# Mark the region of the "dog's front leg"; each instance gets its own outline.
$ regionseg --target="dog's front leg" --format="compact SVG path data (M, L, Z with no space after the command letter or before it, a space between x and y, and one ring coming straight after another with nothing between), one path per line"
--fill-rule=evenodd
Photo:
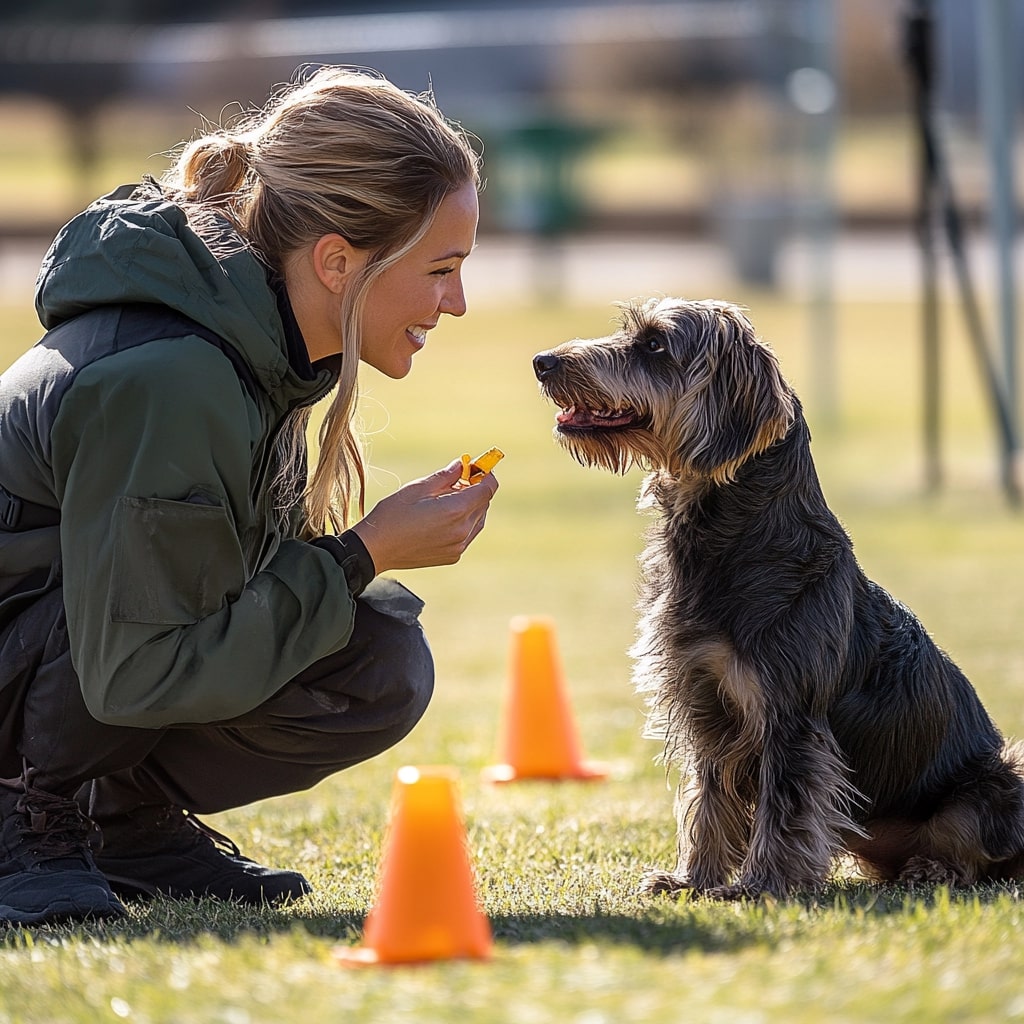
M678 860L675 872L657 871L646 874L642 882L642 891L673 893L686 889L704 893L726 885L740 865L749 840L750 826L750 806L734 792L729 792L723 784L721 771L708 759L700 759L695 766L693 782L680 784L676 795L677 843Z
M842 849L842 833L860 831L852 818L853 807L859 797L838 747L828 727L804 720L775 723L765 731L759 783L750 843L736 885L716 889L708 894L720 898L737 898L767 893L782 896L801 890L816 890L825 882L836 854Z

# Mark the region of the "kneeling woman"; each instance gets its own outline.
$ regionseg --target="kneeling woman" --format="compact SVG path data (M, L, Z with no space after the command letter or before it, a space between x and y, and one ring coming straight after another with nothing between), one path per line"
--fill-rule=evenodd
M434 666L418 620L420 601L382 571L455 563L483 526L497 481L459 489L460 462L405 486L362 514L363 463L353 421L359 361L401 379L442 315L466 312L460 268L476 242L478 159L468 140L432 104L371 75L326 67L285 90L240 124L192 141L163 181L122 188L92 205L62 229L43 262L35 304L48 335L0 376L0 920L23 923L124 913L118 895L209 895L249 902L297 897L309 890L301 874L258 866L194 816L305 788L400 741L419 719L431 696ZM307 479L304 437L311 404L332 393L315 472Z

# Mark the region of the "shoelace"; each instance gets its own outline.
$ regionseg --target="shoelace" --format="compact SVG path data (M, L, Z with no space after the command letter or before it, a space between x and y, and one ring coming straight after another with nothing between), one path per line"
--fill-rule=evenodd
M74 800L37 789L30 784L33 770L27 769L23 773L21 791L14 808L24 819L15 827L29 851L42 860L82 856L87 846L92 824L83 814Z

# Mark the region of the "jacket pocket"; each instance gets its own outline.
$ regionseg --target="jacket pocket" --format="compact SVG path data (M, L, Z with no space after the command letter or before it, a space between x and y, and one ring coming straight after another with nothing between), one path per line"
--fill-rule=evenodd
M114 546L110 600L110 616L113 621L165 625L188 625L218 610L241 591L245 581L244 563L239 543L225 507L188 501L126 497L119 498L113 518Z

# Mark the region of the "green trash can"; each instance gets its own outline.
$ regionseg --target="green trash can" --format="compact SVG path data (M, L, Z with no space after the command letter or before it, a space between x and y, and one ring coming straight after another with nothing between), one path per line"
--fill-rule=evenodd
M585 204L574 179L579 158L592 146L600 134L598 130L558 118L545 118L524 123L499 135L495 177L497 214L500 225L506 229L549 237L561 235L584 219Z

